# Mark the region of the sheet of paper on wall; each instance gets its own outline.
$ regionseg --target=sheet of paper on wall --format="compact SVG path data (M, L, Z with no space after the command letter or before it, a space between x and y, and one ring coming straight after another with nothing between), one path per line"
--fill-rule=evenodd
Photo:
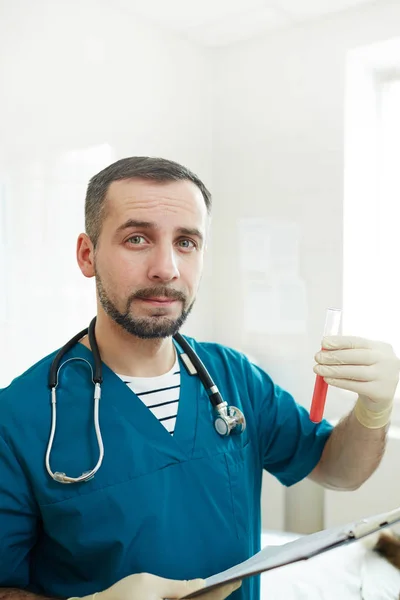
M271 266L271 261L270 250L272 245L270 237L270 233L265 220L256 218L245 218L238 221L238 231L240 262L240 268L242 272L246 272L250 271L263 273L269 271Z
M243 327L246 332L272 335L293 334L304 334L307 330L307 300L305 283L300 279L277 280L269 281L261 274L257 276L246 276L242 278L243 310Z
M232 581L236 581L296 562L308 559L342 545L352 543L368 535L400 521L400 507L391 511L372 516L365 519L304 536L283 545L266 547L248 560L225 571L214 575L206 579L206 586L199 593L191 594L188 598L195 597L211 589Z
M299 251L300 229L296 223L258 218L245 218L238 221L240 253L241 286L243 297L243 325L246 332L272 335L291 334L304 334L307 329L307 306L306 287L299 271Z
M272 276L276 275L295 276L299 274L300 236L300 229L297 223L260 218L243 218L238 221L239 250L240 254L240 268L242 272L252 272L267 273Z

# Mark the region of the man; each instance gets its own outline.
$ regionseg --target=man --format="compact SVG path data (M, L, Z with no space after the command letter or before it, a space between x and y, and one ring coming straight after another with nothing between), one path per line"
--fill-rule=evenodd
M85 336L68 351L58 372L56 430L46 466L44 461L51 421L48 376L54 355L44 358L0 393L0 583L7 598L36 598L18 590L51 597L80 597L103 591L107 600L114 583L143 571L174 579L204 578L244 560L259 549L261 470L266 469L288 486L308 476L327 488L355 490L373 473L383 454L393 398L399 375L399 362L389 345L357 338L337 337L324 339L324 352L317 353L315 369L329 384L359 393L357 403L348 416L333 429L327 422L312 424L307 411L244 356L220 345L187 340L212 376L224 400L243 411L247 425L242 435L221 436L213 426L215 415L206 391L186 361L180 342L173 339L193 307L202 272L211 203L209 191L194 174L174 162L149 158L125 158L105 169L90 180L86 200L86 233L78 236L77 259L83 276L96 278L98 311L94 338ZM100 403L100 425L105 457L96 475L89 482L64 485L53 478L55 470L73 477L92 469L97 460L96 434L93 427L93 353L96 340L102 361L102 393ZM232 596L237 600L259 596L259 580L251 577ZM134 598L124 586L118 600Z

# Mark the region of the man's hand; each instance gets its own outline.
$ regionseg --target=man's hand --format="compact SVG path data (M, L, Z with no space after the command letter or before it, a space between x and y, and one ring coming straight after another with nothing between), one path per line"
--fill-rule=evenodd
M357 393L363 408L374 413L380 413L390 409L399 380L400 362L390 345L382 342L373 341L357 337L331 336L323 338L322 350L316 354L315 359L318 364L314 368L314 372L322 377L330 385Z
M94 600L163 600L167 599L171 600L182 599L199 590L204 587L204 580L200 579L188 581L182 581L166 579L147 573L142 573L129 576L119 581L105 591L97 593ZM232 594L242 584L239 582L217 588L211 592L200 595L198 600L223 600ZM88 596L81 600L89 600L94 596Z
M333 430L324 448L320 461L310 475L310 478L330 489L345 490L358 489L372 474L378 466L384 453L387 433L387 426L390 420L393 400L399 379L400 362L390 345L356 337L330 336L324 338L321 351L315 356L317 364L314 368L315 373L323 377L327 384L359 394L357 402L350 414L339 422Z

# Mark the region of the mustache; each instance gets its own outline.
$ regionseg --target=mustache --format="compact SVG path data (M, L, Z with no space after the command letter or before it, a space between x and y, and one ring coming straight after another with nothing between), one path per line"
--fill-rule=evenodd
M140 289L130 296L130 300L137 299L147 299L157 297L164 297L169 299L181 301L186 303L186 295L182 292L168 287L162 286L147 288Z

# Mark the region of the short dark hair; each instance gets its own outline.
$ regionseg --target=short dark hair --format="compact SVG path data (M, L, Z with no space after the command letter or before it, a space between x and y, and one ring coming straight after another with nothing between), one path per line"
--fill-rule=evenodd
M106 197L110 184L114 181L137 178L145 179L162 183L171 181L188 180L194 183L202 193L208 212L211 211L212 196L201 180L192 172L178 163L161 158L149 157L129 157L120 160L110 165L91 178L87 188L85 203L85 224L86 232L95 247L99 238L105 214Z

